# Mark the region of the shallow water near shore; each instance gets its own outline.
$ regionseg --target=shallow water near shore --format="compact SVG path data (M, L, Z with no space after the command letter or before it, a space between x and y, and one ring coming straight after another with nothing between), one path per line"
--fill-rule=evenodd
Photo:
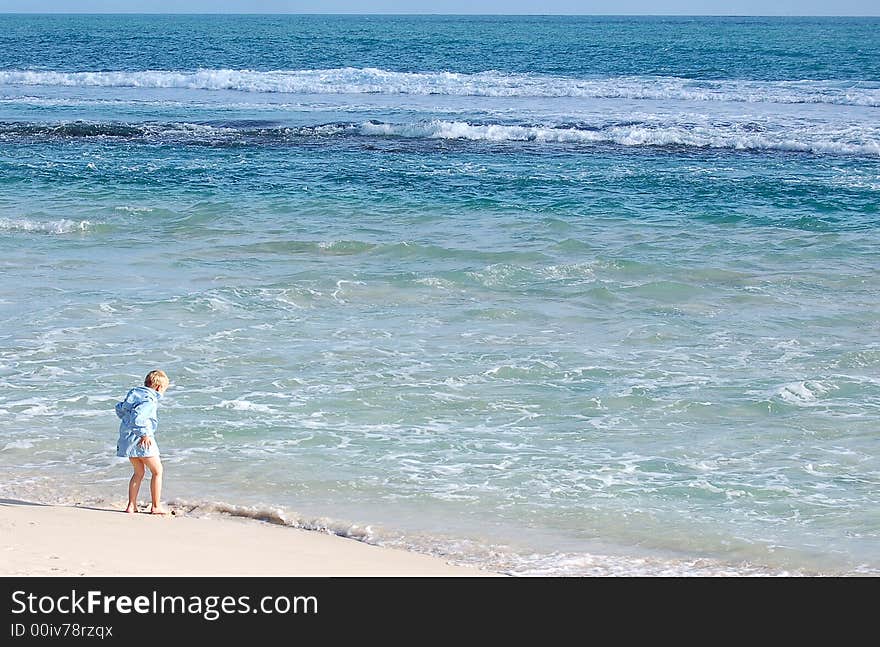
M879 574L880 310L877 306L880 178L880 21L873 19L582 18L1 16L8 44L0 72L0 495L62 502L122 500L129 471L114 455L117 423L112 406L153 367L166 369L173 382L160 407L159 445L166 463L166 497L190 514L236 514L439 554L456 561L520 575Z

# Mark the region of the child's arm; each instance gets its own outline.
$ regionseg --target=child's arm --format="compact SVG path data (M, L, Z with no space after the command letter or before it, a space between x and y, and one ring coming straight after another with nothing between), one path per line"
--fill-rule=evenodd
M122 402L118 402L115 406L116 415L121 419L124 417L124 408L125 401L120 401Z

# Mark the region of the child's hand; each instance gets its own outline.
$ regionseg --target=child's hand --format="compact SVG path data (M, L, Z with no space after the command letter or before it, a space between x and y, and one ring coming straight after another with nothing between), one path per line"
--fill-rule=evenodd
M142 436L138 444L142 446L146 449L148 449L152 444L152 440L150 436L149 435L146 435Z

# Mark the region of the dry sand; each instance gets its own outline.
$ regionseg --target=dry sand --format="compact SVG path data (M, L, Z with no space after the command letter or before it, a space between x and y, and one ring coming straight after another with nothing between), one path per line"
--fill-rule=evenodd
M496 575L478 569L452 565L439 558L396 549L373 546L352 539L249 520L225 518L160 517L142 513L130 514L115 510L85 507L46 505L0 498L0 576L32 575L37 576L189 576L475 576Z

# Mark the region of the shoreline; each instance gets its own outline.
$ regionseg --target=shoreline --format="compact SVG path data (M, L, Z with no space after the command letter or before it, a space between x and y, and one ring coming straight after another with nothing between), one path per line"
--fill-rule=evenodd
M0 550L5 557L0 564L0 576L247 576L326 577L362 576L467 577L499 576L503 574L448 563L444 559L396 548L377 546L327 533L276 525L249 519L191 517L184 515L164 517L142 513L130 514L111 508L68 505L56 505L10 499L0 499Z

